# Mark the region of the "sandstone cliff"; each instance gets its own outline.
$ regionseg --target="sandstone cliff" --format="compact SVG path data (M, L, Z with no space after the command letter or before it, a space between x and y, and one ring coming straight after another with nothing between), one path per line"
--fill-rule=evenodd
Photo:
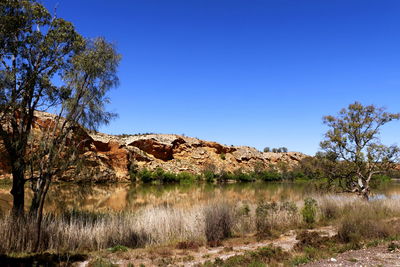
M281 163L285 163L289 168L294 166L307 155L296 152L281 153L261 152L252 147L238 146L227 146L214 142L179 135L163 134L157 134L122 136L109 135L100 133L91 133L85 130L82 137L86 140L84 154L88 164L87 168L91 168L97 170L91 179L114 180L129 180L129 168L133 165L138 167L153 170L160 167L166 171L177 173L181 172L200 173L207 169L218 173L222 171L232 172L239 169L245 172L253 171L255 167L267 167ZM0 143L0 177L9 177L9 170L4 158L4 151ZM52 115L45 113L38 113L37 124L50 123Z

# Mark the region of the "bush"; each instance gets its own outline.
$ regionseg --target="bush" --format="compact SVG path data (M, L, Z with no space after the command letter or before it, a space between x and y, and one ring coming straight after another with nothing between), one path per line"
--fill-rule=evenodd
M137 177L144 183L150 183L154 181L153 173L149 170L147 169L143 169L141 170L137 173Z
M241 172L235 172L234 175L234 179L241 182L251 182L255 180L253 176L250 174L246 173L239 171Z
M118 252L124 252L128 251L128 248L125 246L120 245L116 245L116 246L110 248L107 250L113 253Z
M271 237L274 233L274 231L280 231L293 226L297 224L297 206L292 202L284 202L280 203L272 202L271 203L260 201L256 209L256 226L257 236L260 238Z
M304 201L304 206L301 212L302 214L303 220L306 224L311 225L316 221L317 206L317 202L315 199L311 198L306 198Z
M177 180L182 183L190 183L196 180L197 178L196 176L190 173L186 172L182 172L177 174Z
M324 221L329 221L337 219L340 215L340 209L337 204L336 204L332 201L324 201L320 206L321 216Z
M269 217L270 213L275 213L278 208L277 204L274 202L270 203L260 202L257 207L256 210L256 227L257 235L260 239L261 238L267 237L272 235L272 223Z
M190 182L196 180L196 176L192 174L187 172L183 172L176 174L171 172L167 172L160 168L158 168L154 171L151 171L147 169L143 169L139 171L132 171L131 178L132 182L133 181L139 180L145 183L162 183L160 184L175 183L181 182L185 183ZM135 178L135 179L132 178L133 174Z
M220 157L222 160L226 160L226 156L225 153L221 153L220 156Z
M298 242L294 247L295 249L300 251L307 247L319 248L323 248L327 246L327 242L329 241L329 237L323 237L317 232L316 232L303 231L296 235L296 240L298 240Z
M229 204L225 202L220 203L216 203L213 205L208 206L204 209L205 223L205 233L208 244L212 246L218 246L222 240L231 236L233 224L233 207Z
M262 180L263 181L278 181L282 179L282 175L279 172L275 171L264 171L260 173L259 173L257 178Z
M358 209L354 209L345 216L342 220L339 226L338 231L338 238L341 242L348 243L358 243L363 240L367 239L378 238L384 238L388 237L392 234L394 230L387 222L383 222L376 218L374 212L370 208L366 208L358 207Z
M206 170L203 172L203 176L206 181L206 182L210 183L214 182L215 176L214 172L213 172L209 170Z

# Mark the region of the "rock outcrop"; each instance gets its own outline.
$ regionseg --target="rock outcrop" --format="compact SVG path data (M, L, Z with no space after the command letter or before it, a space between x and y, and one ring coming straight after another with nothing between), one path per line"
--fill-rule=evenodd
M222 171L231 172L238 170L245 172L253 171L257 167L266 167L284 163L289 168L293 167L307 155L297 152L279 153L261 152L254 148L243 146L227 146L214 142L179 135L165 134L130 135L118 136L99 133L92 133L85 131L83 136L86 140L84 156L89 164L88 168L92 168L97 170L95 179L112 180L129 180L129 170L133 165L139 168L146 168L150 170L161 168L167 171L177 173L182 171L199 174L207 169L217 173ZM4 150L0 143L0 177L9 177L9 169L4 159ZM44 113L38 113L38 120L44 123L49 123L51 115Z

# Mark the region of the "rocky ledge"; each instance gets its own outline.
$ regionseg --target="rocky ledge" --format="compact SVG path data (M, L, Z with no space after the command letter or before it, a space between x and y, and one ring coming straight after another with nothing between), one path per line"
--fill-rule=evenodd
M245 146L228 146L217 143L179 135L165 134L127 135L119 136L100 133L92 133L86 131L85 136L87 149L84 155L91 168L96 169L96 175L91 179L120 180L126 180L130 178L129 171L132 166L153 170L157 168L176 173L181 172L199 173L209 170L217 173L222 171L231 172L238 170L249 172L257 168L268 167L272 165L285 164L290 169L307 155L297 152L279 153L261 152L254 148ZM0 177L9 177L9 170L4 162L4 149L0 146ZM45 122L51 120L47 113L38 113L38 121Z

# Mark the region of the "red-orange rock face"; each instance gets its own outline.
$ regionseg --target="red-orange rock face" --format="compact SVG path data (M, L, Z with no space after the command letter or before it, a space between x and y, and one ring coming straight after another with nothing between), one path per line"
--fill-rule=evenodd
M87 168L96 168L103 179L118 180L129 180L129 168L133 163L140 168L155 169L160 167L167 171L178 173L184 171L194 173L200 173L210 168L217 172L224 171L230 172L239 169L243 171L253 171L256 166L263 166L267 167L273 164L286 163L289 168L294 166L307 155L298 152L280 153L264 153L250 147L242 147L226 146L215 142L205 141L194 138L177 135L151 134L147 135L115 136L98 133L89 133L80 128L76 137L85 140L82 151L90 164ZM4 149L0 143L0 177L8 177L9 171ZM46 113L38 113L38 124L42 127L51 124L51 115ZM36 127L34 131L40 131L40 127Z

